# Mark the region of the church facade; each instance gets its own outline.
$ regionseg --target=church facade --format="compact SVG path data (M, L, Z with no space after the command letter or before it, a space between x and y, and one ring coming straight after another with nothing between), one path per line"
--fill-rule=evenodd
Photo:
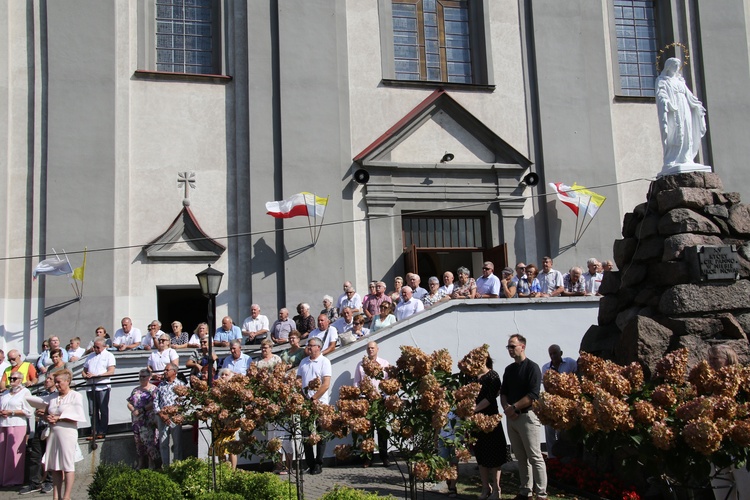
M92 338L95 327L104 325L111 333L126 315L142 330L156 317L166 324L179 319L191 331L206 315L195 275L209 264L224 273L217 311L241 323L254 302L271 318L279 308L307 301L316 313L325 293L337 297L346 279L364 296L370 279L392 284L394 277L415 269L423 279L466 265L478 277L483 259L501 266L553 257L557 270L584 264L589 257L610 258L625 213L644 201L649 181L661 168L662 156L653 87L660 61L674 54L686 63L682 70L689 87L708 109L708 128L698 159L720 174L726 186L747 197L750 192L742 161L750 155L743 123L750 110L750 0L661 0L272 0L264 3L233 0L36 0L6 3L0 27L0 130L4 217L1 223L2 347L36 353L44 336ZM324 218L275 219L266 214L265 203L308 191L328 200ZM574 213L558 202L548 183L580 184L608 198L593 218ZM58 253L80 267L87 247L84 283L61 277L31 278L38 261Z

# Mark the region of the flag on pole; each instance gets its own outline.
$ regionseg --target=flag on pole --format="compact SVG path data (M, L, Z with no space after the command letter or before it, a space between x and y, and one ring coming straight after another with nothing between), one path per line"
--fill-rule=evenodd
M83 282L85 273L86 261L87 248L84 248L83 262L82 266L78 267L74 269L72 274L72 278L81 282Z
M580 205L585 207L586 211L591 218L595 216L598 210L606 200L606 197L598 194L584 187L579 185L574 182L574 183L571 189L578 193L579 193L579 201L586 202Z
M308 192L303 192L291 196L290 198L279 201L266 202L267 213L276 218L289 218L298 216L319 217L323 218L329 199L320 197Z
M58 255L52 258L43 260L36 266L33 272L33 278L36 279L37 275L45 275L58 276L67 275L73 273L73 270L68 260L60 258Z
M579 212L580 199L576 191L575 191L569 186L562 183L549 183L549 185L556 193L559 200L568 207L578 216Z

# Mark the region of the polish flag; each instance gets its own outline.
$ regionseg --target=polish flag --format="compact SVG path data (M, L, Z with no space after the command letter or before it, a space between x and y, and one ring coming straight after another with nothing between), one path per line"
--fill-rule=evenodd
M290 198L279 201L266 202L267 215L268 214L276 218L289 218L298 216L323 217L329 199L320 197L308 192L303 192L291 196Z
M569 186L562 183L549 183L549 185L556 193L560 201L567 206L578 216L580 200L578 194Z

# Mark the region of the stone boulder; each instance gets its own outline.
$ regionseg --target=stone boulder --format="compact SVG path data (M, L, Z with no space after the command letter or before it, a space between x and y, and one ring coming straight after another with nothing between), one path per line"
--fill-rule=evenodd
M711 172L690 172L660 177L653 184L653 188L657 193L666 190L682 188L688 188L723 189L723 184L718 174Z
M701 235L689 233L685 234L676 234L668 237L664 240L662 260L667 261L682 259L683 251L686 247L701 245L722 245L722 241L720 237L713 235Z
M712 192L706 189L685 187L666 190L659 192L657 196L657 200L660 214L664 214L673 209L682 207L696 210L700 210L708 205L712 205L714 201L714 196Z
M750 282L746 280L741 280L729 285L697 285L691 284L675 286L666 290L659 304L659 311L666 316L698 313L713 313L723 311L729 311L737 309L750 309Z
M613 356L616 345L620 337L621 332L613 325L608 325L602 326L592 325L584 335L580 346L580 350L591 354L609 359Z
M678 208L670 211L663 215L659 222L658 228L661 235L671 235L683 233L716 234L721 234L719 227L706 217L692 210L685 208Z
M627 326L623 332L615 348L615 360L618 364L626 365L634 361L640 361L644 369L644 374L648 379L654 372L657 362L668 352L672 335L672 331L650 318L637 315Z
M743 204L733 205L729 210L728 225L733 234L745 237L750 236L750 206Z

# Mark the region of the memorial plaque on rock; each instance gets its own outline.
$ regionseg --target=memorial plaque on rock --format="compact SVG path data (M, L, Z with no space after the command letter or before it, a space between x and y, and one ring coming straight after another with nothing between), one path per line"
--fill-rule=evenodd
M686 259L690 265L691 273L693 281L717 281L738 280L739 276L740 264L736 245L698 245L693 247L685 247L685 253Z

